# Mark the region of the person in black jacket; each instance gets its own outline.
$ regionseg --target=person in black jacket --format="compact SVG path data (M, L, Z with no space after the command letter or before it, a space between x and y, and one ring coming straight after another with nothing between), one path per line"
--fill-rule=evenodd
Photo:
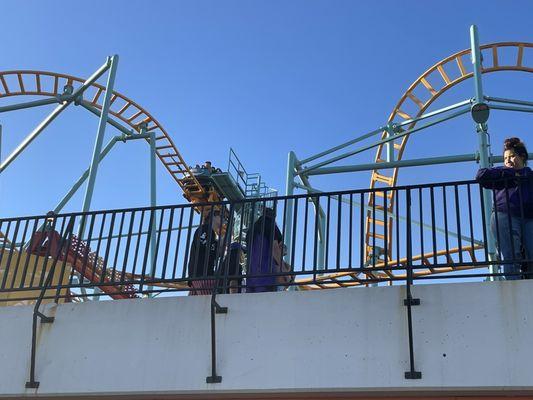
M217 260L219 257L219 246L223 245L221 237L223 230L223 225L220 209L216 209L203 215L202 223L195 231L189 253L188 270L188 278L199 278L188 281L188 284L191 289L188 295L207 295L212 293L216 280L209 278L214 277Z
M503 268L507 280L520 279L527 263L523 263L524 257L528 260L533 260L533 172L527 165L528 153L524 143L519 138L514 137L504 140L504 167L483 168L478 171L476 179L482 187L494 190L495 203L491 217L491 232L504 261Z

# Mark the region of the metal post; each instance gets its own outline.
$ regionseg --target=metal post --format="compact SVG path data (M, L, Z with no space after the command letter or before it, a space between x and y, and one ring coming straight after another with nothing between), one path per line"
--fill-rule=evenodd
M82 209L83 212L87 212L90 208L99 161L99 156L100 154L105 131L110 104L110 100L112 95L114 82L118 63L118 55L114 55L110 60L110 68L107 81L106 90L102 107L102 111L99 124L89 172L89 178L86 191ZM83 237L83 223L80 227L79 237Z
M156 143L155 145L156 139L155 133L153 130L149 132L150 137L149 142L150 140L150 204L152 209L156 207L157 203L156 196ZM150 239L151 259L151 268L150 275L152 279L155 276L156 268L156 222L154 217L152 222L152 226ZM144 124L141 129L141 134L146 133L147 126ZM149 297L153 297L153 293L149 293ZM150 286L148 286L150 292L153 288Z
M470 28L471 50L473 69L475 92L475 103L479 103L484 101L481 74L482 62L479 44L477 25L472 25ZM490 217L492 210L492 194L490 189L483 189L483 205L486 217L485 222L485 227L487 234L487 247L490 261L496 261L496 253L494 240L490 232ZM490 159L491 155L488 140L487 125L483 123L481 124L476 124L476 129L478 137L479 146L480 164L480 168L486 168L491 166ZM497 273L499 268L498 265L490 265L489 270L491 274ZM495 277L490 277L489 280L496 280Z
M390 141L386 143L386 162L393 162L394 160L394 141ZM386 130L387 134L387 138L389 138L395 135L395 132L393 131L392 124L388 124Z
M318 242L317 265L318 269L323 269L325 265L325 230L326 216L321 206L318 198L312 198L312 202L315 209L315 213L317 213L318 231ZM307 176L303 174L299 174L298 176L304 186L310 195L313 191Z
M285 261L289 263L291 259L292 239L292 231L293 227L292 225L294 200L287 200L287 204L286 211L287 209L286 217L285 222L286 220L285 230L283 234L284 242L287 249L287 253L285 257ZM290 151L288 154L288 159L286 181L286 196L292 196L294 192L294 185L295 169L297 160L294 152Z

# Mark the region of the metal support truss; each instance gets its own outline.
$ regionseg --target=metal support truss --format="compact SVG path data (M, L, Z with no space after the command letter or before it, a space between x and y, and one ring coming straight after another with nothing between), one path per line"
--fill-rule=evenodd
M89 172L89 176L86 191L82 208L83 213L89 211L99 163L99 158L101 151L110 105L111 98L113 94L113 88L118 62L118 55L116 55L107 60L110 66L101 114L91 161ZM79 237L83 237L83 223L80 228Z
M107 62L101 67L79 87L71 94L61 98L62 103L57 107L38 125L0 165L0 173L2 173L23 151L50 123L54 120L78 97L101 76L110 68L109 62ZM36 106L35 102L31 105L31 107ZM54 99L54 103L58 101ZM27 107L19 107L23 109Z
M474 104L482 104L484 99L481 73L482 65L481 51L480 51L477 27L473 24L470 29L471 57L473 68L474 83L475 93ZM480 158L479 163L481 168L486 168L491 166L490 157L491 157L490 146L488 140L488 131L486 123L477 123L476 125L479 144L479 150ZM484 188L483 205L485 215L490 216L492 208L492 199L491 190ZM497 259L495 242L492 235L487 235L487 241L486 245L488 250L489 259L493 260ZM499 268L497 265L492 265L488 268L491 274L497 273ZM490 233L490 218L485 218L486 231ZM494 280L499 278L492 277L489 279Z

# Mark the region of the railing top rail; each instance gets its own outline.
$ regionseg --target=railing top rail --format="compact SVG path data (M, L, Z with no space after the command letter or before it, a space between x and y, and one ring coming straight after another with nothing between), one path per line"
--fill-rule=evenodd
M149 206L133 208L122 208L81 212L72 212L68 213L54 214L53 217L87 216L109 213L140 212L154 210L188 208L196 208L237 204L260 202L282 201L294 199L334 196L367 193L399 191L414 189L462 185L475 184L478 182L471 180L450 181L431 183L398 186L378 188L371 188L336 191L307 193L302 194L255 198L247 198L235 201L229 201L209 202L190 204L162 205L154 207ZM26 219L43 219L50 218L51 215L41 214L36 215L0 218L0 223L9 222Z

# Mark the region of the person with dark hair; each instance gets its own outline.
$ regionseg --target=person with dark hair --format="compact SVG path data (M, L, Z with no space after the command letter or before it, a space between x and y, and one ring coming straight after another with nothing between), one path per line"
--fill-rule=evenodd
M286 272L287 267L283 262L283 242L282 235L275 221L275 213L273 209L266 208L262 216L257 219L247 236L248 258L248 265L246 285L246 293L252 293L277 291L278 285L286 283L286 277L273 275L282 272Z
M190 288L189 295L211 295L217 280L214 279L217 260L219 257L219 243L224 233L224 226L220 209L205 211L202 215L202 223L195 231L189 253L188 268L188 278L200 278L187 281Z
M528 154L525 144L518 137L511 137L504 141L504 167L483 168L478 171L476 179L482 187L494 190L495 202L491 216L491 232L504 261L510 261L503 264L503 271L507 280L521 279L523 271L521 259L533 260L533 171L527 166Z

